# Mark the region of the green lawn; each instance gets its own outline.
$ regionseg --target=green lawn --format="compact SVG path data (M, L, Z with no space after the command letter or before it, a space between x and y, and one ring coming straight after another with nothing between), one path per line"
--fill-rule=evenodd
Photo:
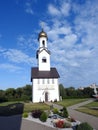
M11 104L19 103L23 103L24 105L24 110L22 111L26 112L30 112L35 109L48 110L50 109L50 106L49 106L44 103L37 103L27 102L29 103L25 102L14 101L12 102L8 102L0 103L0 106L7 106Z
M31 112L33 110L38 109L45 110L49 110L50 108L51 107L47 105L44 103L24 103L24 112Z
M14 101L9 101L11 102L6 102L0 103L0 106L5 106L16 103L22 103L24 102Z
M78 108L77 110L81 112L85 113L96 116L98 117L98 109L96 110L92 108L97 107L98 107L98 100L97 102L93 102L86 105Z
M65 99L59 102L57 102L57 104L67 107L72 105L80 103L88 100L89 99Z
M11 104L20 103L24 104L23 105L23 112L31 112L33 110L38 109L45 110L49 110L50 108L50 106L49 106L44 103L37 103L27 102L29 103L25 102L21 102L17 101L18 102L10 102L0 103L0 106L7 106ZM94 110L90 108L93 107L98 107L98 102L93 102L91 103L79 108L78 111L84 112L92 115L98 116L98 110ZM59 102L55 102L58 104L66 107L82 102L87 100L89 99L65 99Z

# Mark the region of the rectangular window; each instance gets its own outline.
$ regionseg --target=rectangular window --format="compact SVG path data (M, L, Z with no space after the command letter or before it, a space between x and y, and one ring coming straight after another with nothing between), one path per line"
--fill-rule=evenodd
M40 80L39 78L37 83L40 84Z
M45 84L45 79L42 79L42 84Z
M54 84L54 79L52 79L52 84Z
M46 59L42 59L42 63L46 63Z
M48 78L47 80L47 84L49 84L50 83Z

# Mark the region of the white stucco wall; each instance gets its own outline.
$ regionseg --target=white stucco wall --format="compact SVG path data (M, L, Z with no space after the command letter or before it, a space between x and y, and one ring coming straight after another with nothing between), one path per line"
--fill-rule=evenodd
M50 56L44 49L39 55L38 60L39 70L41 71L45 70L43 71L50 71ZM43 57L45 57L47 61L45 62L47 63L43 63L42 60Z
M45 41L45 48L47 48L47 38L45 37L40 37L39 42L40 43L39 47L42 48L43 48L43 42L41 41Z
M43 83L43 79L39 79L41 81L37 81L39 80L37 79L33 79L32 94L32 102L38 102L43 101L41 102L45 101L45 93L48 92L48 101L54 101L56 99L58 102L59 100L59 90L58 83L58 79L54 79L54 83L52 83L52 79L49 79L49 82L47 85L47 81L48 79L44 79L44 85Z

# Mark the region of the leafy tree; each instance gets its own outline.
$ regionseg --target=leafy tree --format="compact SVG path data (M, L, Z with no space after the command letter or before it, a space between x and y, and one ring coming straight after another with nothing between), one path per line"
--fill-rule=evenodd
M5 91L1 90L0 91L0 103L3 102L7 101L7 98L5 96Z
M91 97L94 93L93 89L89 87L85 87L87 88L84 88L83 93L85 98L86 97Z
M8 100L13 100L15 98L16 90L13 88L8 88L7 90L6 88L5 95Z
M23 88L17 88L16 90L17 98L21 98L23 92Z
M28 100L31 100L32 94L32 86L30 85L25 85L27 86L23 87L23 90L22 97L23 95L28 97Z
M64 87L61 83L59 86L60 94L60 96L62 96L63 100L66 96L66 92Z

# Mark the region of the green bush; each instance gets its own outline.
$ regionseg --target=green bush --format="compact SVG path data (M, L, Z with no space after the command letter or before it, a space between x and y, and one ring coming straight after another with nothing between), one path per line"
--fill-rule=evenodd
M28 113L26 111L25 114L24 112L22 116L25 118L29 117L28 116Z
M84 122L85 123L80 123L82 124L78 125L76 130L93 130L93 129L88 123Z
M40 119L42 122L46 122L47 118L47 116L46 112L43 112L40 117Z
M62 116L66 118L69 116L67 115L69 115L67 110L66 107L63 107L62 112Z
M59 114L59 112L57 108L54 108L53 110L53 114Z

